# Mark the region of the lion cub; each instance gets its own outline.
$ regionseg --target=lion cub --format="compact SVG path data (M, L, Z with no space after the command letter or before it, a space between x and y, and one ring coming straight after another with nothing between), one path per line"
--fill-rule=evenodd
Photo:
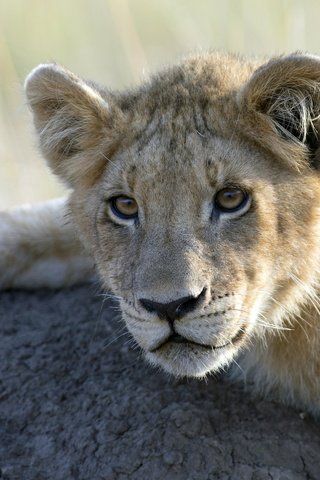
M26 79L26 93L33 114L42 152L53 172L63 179L72 190L70 198L32 208L25 207L2 213L0 219L1 288L69 285L91 277L93 260L104 286L117 296L128 329L150 362L177 376L201 377L226 367L236 358L247 377L253 380L259 391L272 393L279 400L320 414L320 313L319 309L320 221L320 180L318 171L320 138L320 57L298 54L274 58L263 64L228 55L209 54L193 57L157 75L139 88L121 93L108 91L93 83L84 81L58 65L40 65ZM69 212L73 222L65 224L64 215Z

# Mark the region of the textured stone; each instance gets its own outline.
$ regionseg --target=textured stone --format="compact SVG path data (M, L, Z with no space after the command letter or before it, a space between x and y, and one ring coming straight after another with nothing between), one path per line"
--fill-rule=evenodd
M239 385L231 385L221 380L195 381L177 381L147 366L141 358L138 351L130 349L129 335L122 335L123 331L111 302L105 302L102 307L101 297L94 295L90 286L54 292L40 291L31 293L20 291L0 293L0 480L158 480L162 479L175 480L318 480L320 476L320 423L307 416L302 419L298 412L260 399L254 399Z

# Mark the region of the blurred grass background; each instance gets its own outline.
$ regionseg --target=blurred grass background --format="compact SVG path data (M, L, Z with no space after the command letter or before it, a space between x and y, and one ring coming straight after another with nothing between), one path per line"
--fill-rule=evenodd
M319 36L318 29L320 6L319 0L104 0L0 0L0 209L24 202L36 202L60 195L65 190L48 171L38 153L30 116L23 95L23 80L30 70L38 64L53 60L63 64L79 75L118 89L136 84L151 72L165 64L171 63L182 56L196 50L220 49L254 55L266 55L301 50L319 53Z

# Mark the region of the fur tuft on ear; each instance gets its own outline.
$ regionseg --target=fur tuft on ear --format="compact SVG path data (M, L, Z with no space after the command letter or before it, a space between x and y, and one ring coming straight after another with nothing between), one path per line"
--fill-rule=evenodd
M107 94L102 92L97 86L88 83L77 77L65 69L55 64L44 64L37 67L28 76L25 83L25 90L29 104L33 112L36 129L39 136L41 149L52 170L70 185L73 186L81 180L94 181L106 162L106 158L115 148L125 122L122 112L113 104L106 99Z
M238 94L238 102L246 121L245 133L285 160L292 166L299 170L305 166L318 163L318 150L320 146L320 58L312 55L294 54L273 59L256 70L251 78Z

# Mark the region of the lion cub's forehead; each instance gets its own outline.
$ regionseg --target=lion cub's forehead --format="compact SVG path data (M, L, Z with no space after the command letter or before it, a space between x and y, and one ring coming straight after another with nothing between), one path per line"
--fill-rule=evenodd
M130 195L140 195L147 198L151 194L170 192L190 194L190 190L194 194L198 192L206 196L228 184L239 184L245 186L253 182L257 175L256 157L245 148L231 139L226 139L219 137L204 137L195 131L185 135L185 141L176 145L162 134L155 134L150 141L142 147L139 141L126 150L115 156L114 161L109 165L106 178L106 187Z

